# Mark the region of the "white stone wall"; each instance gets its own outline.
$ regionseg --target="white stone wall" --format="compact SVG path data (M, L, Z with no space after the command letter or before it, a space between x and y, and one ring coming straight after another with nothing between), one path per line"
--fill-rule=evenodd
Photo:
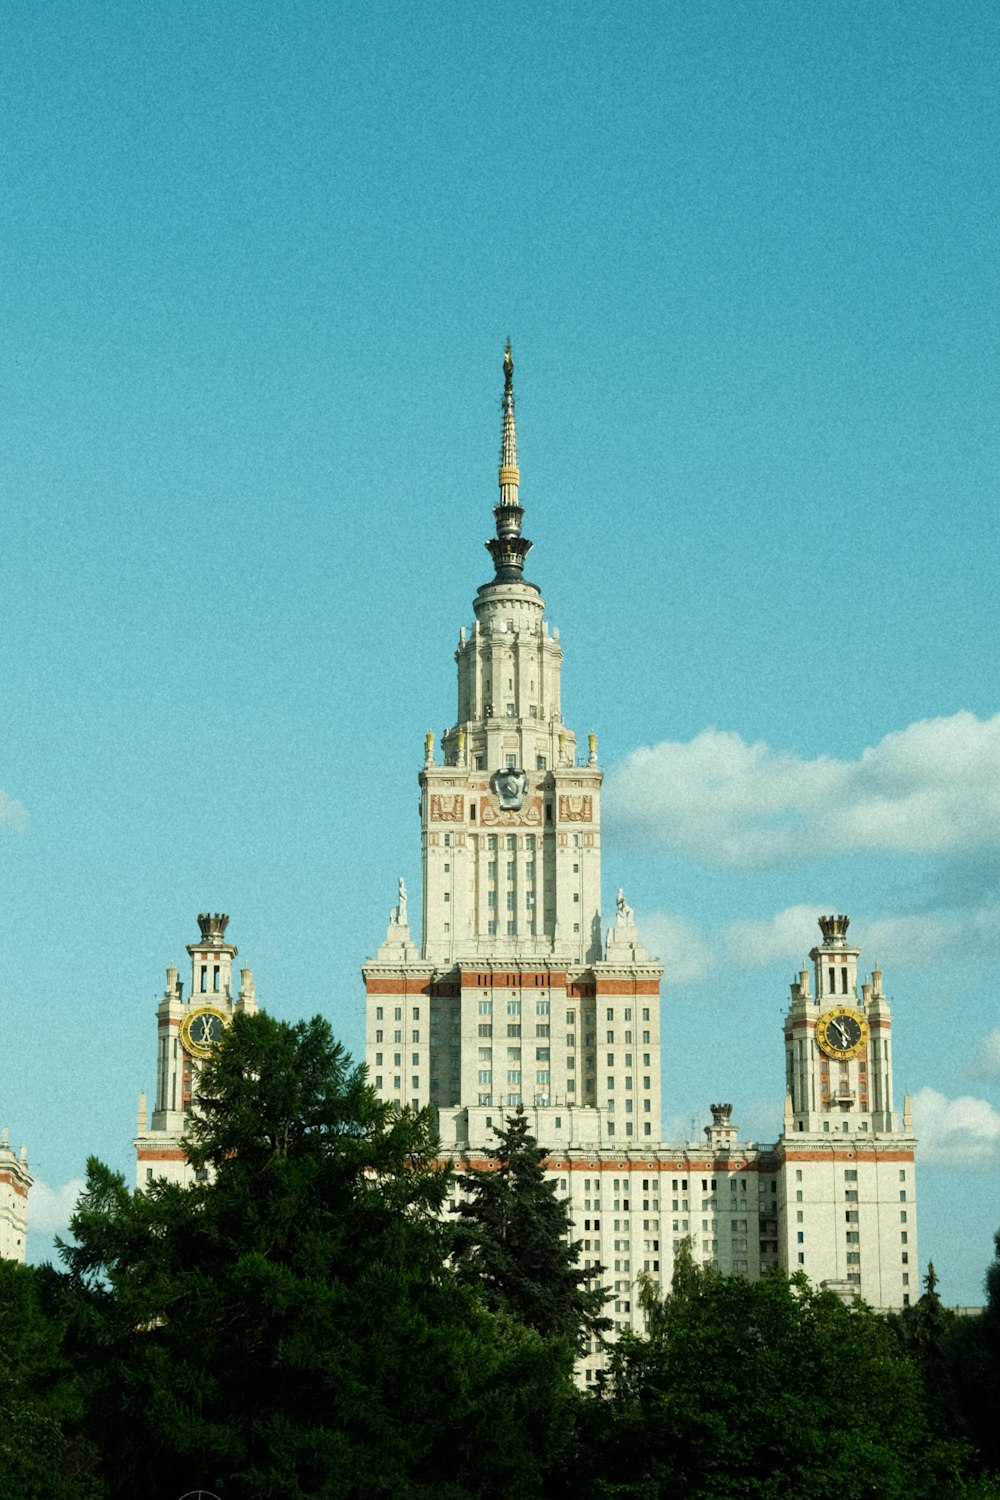
M0 1258L25 1263L28 1204L28 1196L32 1181L28 1171L26 1148L22 1147L18 1155L10 1148L8 1131L5 1127L0 1134Z

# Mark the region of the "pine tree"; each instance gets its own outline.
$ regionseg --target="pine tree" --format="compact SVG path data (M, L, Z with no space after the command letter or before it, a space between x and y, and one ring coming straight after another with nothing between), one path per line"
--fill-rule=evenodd
M571 1239L572 1223L567 1200L557 1197L556 1183L546 1178L544 1164L548 1153L529 1132L523 1107L519 1107L502 1129L496 1128L497 1145L487 1150L492 1164L484 1169L472 1169L458 1179L468 1197L455 1208L461 1220L456 1226L452 1256L459 1279L477 1288L489 1308L506 1313L544 1336L564 1338L579 1353L587 1342L611 1326L601 1311L609 1295L600 1284L603 1266L580 1267L581 1241Z

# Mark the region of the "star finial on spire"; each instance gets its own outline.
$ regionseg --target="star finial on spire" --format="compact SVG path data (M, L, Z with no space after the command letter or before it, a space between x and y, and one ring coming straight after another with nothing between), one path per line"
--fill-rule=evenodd
M494 511L498 535L486 543L494 562L496 572L494 582L521 582L525 558L533 543L521 536L522 508L519 501L519 473L517 458L513 373L514 365L511 344L508 338L504 353L504 390L502 402L502 434L499 476L500 500Z

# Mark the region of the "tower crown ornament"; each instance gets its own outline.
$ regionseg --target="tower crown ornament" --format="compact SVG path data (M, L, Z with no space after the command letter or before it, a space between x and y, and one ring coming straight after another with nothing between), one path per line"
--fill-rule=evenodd
M205 913L198 915L197 919L203 942L207 945L220 945L224 943L226 929L229 919L229 914L218 914Z
M520 534L524 511L519 502L519 470L517 460L513 372L514 366L511 346L508 339L504 354L504 391L502 401L502 430L499 478L500 499L494 510L496 536L485 543L493 559L495 570L494 583L522 582L525 559L533 544Z
M835 944L840 945L845 943L848 928L850 924L850 918L846 915L819 916L818 922L822 932L824 942L829 945Z

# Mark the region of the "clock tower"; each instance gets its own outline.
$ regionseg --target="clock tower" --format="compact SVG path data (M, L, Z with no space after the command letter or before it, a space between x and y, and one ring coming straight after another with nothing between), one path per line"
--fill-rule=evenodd
M229 915L205 913L198 916L200 939L186 947L191 961L191 982L187 999L177 967L171 963L166 969L166 986L157 1011L157 1076L154 1108L150 1119L145 1093L140 1096L136 1138L137 1186L142 1187L160 1178L186 1183L193 1177L182 1146L186 1123L195 1102L200 1071L214 1044L237 1011L253 1012L257 1009L252 971L245 964L241 971L239 991L233 995L233 962L239 950L225 939Z
M914 1180L915 1143L908 1096L901 1113L896 1110L893 1090L892 1019L879 968L859 983L859 949L848 944L849 918L843 914L819 917L822 941L811 950L812 972L804 968L792 984L790 1005L784 1026L786 1086L784 1131L777 1147L782 1163L778 1237L783 1240L783 1259L789 1270L804 1269L812 1280L856 1293L875 1306L904 1306L910 1299L910 1287L918 1288Z

